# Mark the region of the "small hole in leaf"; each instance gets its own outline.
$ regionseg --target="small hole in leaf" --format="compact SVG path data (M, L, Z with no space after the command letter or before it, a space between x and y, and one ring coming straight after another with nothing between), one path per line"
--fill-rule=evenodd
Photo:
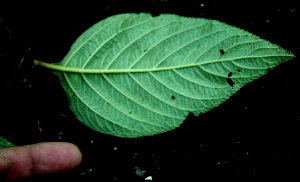
M229 72L228 77L231 77L233 73L231 72Z
M233 79L228 78L226 79L228 84L232 87L233 87L235 83L231 80Z
M219 50L221 55L222 55L226 52L222 49Z
M174 100L175 100L175 96L171 96L171 99Z
M239 69L236 71L241 72L241 70Z

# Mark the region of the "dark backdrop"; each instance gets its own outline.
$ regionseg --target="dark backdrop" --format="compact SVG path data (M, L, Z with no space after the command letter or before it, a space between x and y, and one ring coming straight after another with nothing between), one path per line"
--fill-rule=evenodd
M76 120L69 109L67 98L59 82L58 78L47 70L32 68L32 61L36 59L47 62L58 62L65 56L72 44L79 35L93 24L111 15L132 12L149 12L153 15L169 13L187 16L214 19L236 26L289 50L297 56L299 52L299 8L296 1L275 1L271 3L260 1L242 1L238 4L226 1L158 0L123 0L103 0L93 4L83 1L70 4L22 4L0 5L0 23L1 101L2 107L1 112L0 135L18 145L47 141L67 141L78 145L83 154L83 164L72 172L48 176L36 177L27 181L51 180L62 181L68 180L95 181L144 181L145 177L152 176L153 181L165 182L176 181L199 181L208 177L296 176L299 171L299 123L300 119L299 72L300 65L298 57L277 67L266 75L246 86L220 106L196 118L192 115L188 117L181 127L172 131L154 136L135 139L123 139L94 132ZM135 173L140 170L146 172L142 178Z

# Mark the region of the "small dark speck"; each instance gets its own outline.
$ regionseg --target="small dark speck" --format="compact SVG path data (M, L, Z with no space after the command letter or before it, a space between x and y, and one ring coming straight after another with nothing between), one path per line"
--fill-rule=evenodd
M148 50L149 49L144 49L144 52L147 52Z
M236 71L241 72L241 70L239 69Z
M231 80L233 79L228 78L226 79L228 84L232 87L233 87L235 83Z
M171 99L174 100L175 100L175 96L171 96Z
M222 55L226 52L222 49L219 50L221 55Z
M233 73L231 72L228 73L228 78L226 79L228 84L232 87L234 86L234 83L230 77L231 77Z

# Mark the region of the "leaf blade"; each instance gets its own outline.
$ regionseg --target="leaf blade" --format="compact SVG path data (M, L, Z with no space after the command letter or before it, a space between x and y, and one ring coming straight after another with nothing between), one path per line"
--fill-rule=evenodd
M163 15L153 18L148 14L123 14L114 16L102 21L95 25L80 36L64 59L54 69L63 71L60 77L63 86L69 98L71 108L78 119L96 131L122 137L137 137L156 134L174 129L180 125L190 112L197 116L219 105L239 90L242 86L267 73L267 69L293 58L292 54L277 46L259 38L245 31L214 20L181 17L176 15Z

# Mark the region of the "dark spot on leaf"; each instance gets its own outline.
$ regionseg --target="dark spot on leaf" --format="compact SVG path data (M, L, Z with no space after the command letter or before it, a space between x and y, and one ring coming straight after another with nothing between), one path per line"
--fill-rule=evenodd
M228 84L232 87L234 86L234 83L230 77L234 74L231 72L228 73L228 78L226 79Z
M241 70L239 69L236 71L241 72Z
M171 99L174 100L175 100L175 96L171 96Z
M144 49L144 52L147 52L148 50L149 49Z
M222 55L226 52L222 49L219 50L221 55Z
M228 78L226 79L228 84L232 87L233 87L235 83L231 80L233 79Z
M131 114L132 112L130 110L128 114Z

